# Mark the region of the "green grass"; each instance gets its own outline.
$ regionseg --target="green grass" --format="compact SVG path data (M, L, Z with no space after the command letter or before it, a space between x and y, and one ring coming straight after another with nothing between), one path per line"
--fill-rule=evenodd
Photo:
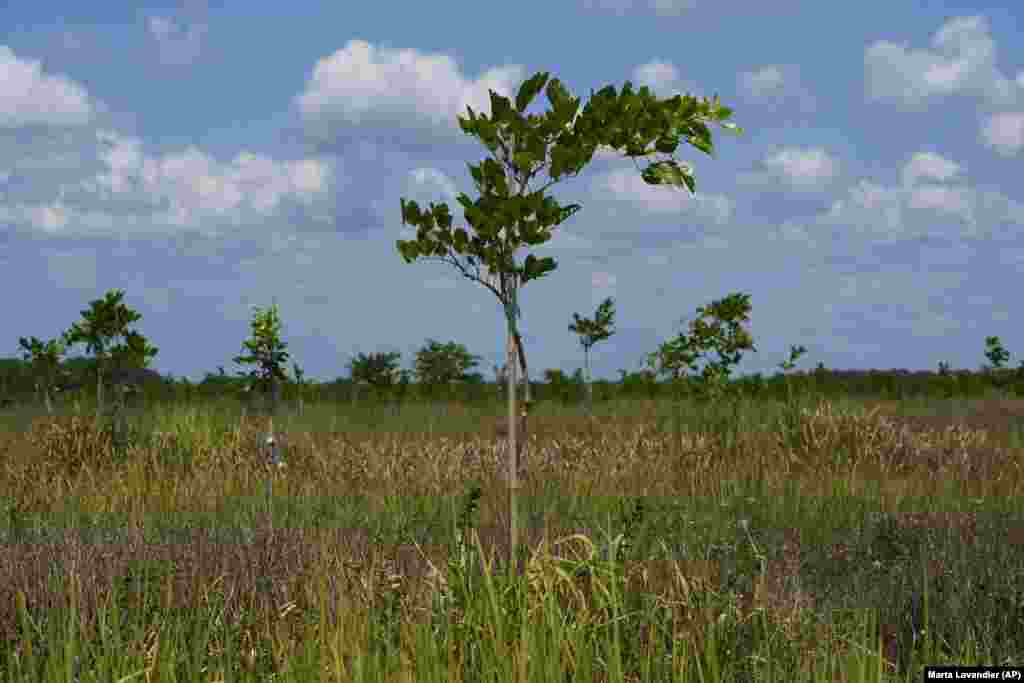
M398 415L365 403L307 404L303 414L275 418L288 466L271 472L255 455L265 427L226 404L160 404L126 417L126 445L114 446L85 419L60 418L55 428L27 409L9 415L0 436L3 562L0 579L0 681L66 681L77 660L80 681L347 680L699 681L703 680L918 681L922 664L1019 664L1024 648L1024 535L1020 435L1012 421L985 436L939 431L907 438L860 402L839 400L819 410L808 400L801 406L745 402L737 411L659 402L598 402L592 421L574 407L541 403L531 416L528 476L520 503L529 549L525 573L510 574L506 563L507 495L491 436L503 405L405 406ZM975 403L903 402L898 410L909 419L973 414ZM928 627L913 640L914 625Z

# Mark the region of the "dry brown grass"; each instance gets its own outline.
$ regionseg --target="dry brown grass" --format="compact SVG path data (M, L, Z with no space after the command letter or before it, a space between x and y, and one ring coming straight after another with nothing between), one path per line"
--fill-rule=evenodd
M47 577L53 568L73 569L81 583L84 637L94 634L96 609L110 600L108 585L141 559L173 562L167 605L190 610L209 602L212 587L221 586L226 619L240 620L260 614L287 629L289 621L316 606L311 587L314 577L329 577L330 606L343 597L370 606L387 591L400 590L409 609L426 604L431 566L444 566L446 548L430 543L421 552L407 542L380 542L362 528L285 528L260 515L251 542L229 541L209 529L192 528L175 543L154 543L146 539L140 511L216 511L230 498L260 491L264 465L252 459L252 446L262 434L263 423L245 419L226 435L202 433L187 436L194 463L186 470L161 470L160 451L182 444L183 434L164 434L133 454L128 464L113 466L102 434L90 431L90 421L41 418L27 434L0 437L0 495L12 497L19 515L56 510L70 491L96 511L126 515L129 521L125 539L89 542L81 529L41 541L9 544L0 555L0 635L13 633L15 596L22 591L30 606L53 606L63 599L48 588ZM960 426L937 418L900 418L884 404L863 413L845 413L823 403L806 415L798 442L786 446L773 431L742 433L736 446L724 452L709 435L660 430L644 415L612 420L554 419L533 415L520 433L526 437L524 495L537 495L551 485L567 496L649 496L693 500L710 494L721 480L761 480L768 491L782 491L787 482L800 479L808 496L828 496L834 479L857 467L860 485L876 476L884 483L887 504L894 507L905 495L934 495L939 481L960 480L976 495L1019 495L1024 489L1021 453L1005 446L1007 406L983 406ZM479 480L483 490L478 530L483 546L501 558L506 554L507 496L501 439L507 437L500 418L475 434L452 435L352 434L322 432L289 434L288 473L275 480L274 493L293 498L366 496L371 510L395 494L449 498ZM769 554L768 571L740 602L743 615L764 606L792 630L801 614L822 607L811 586L802 580L812 555L798 529L788 529ZM654 560L634 563L632 579L671 602L718 573L720 568ZM949 530L972 548L979 533L977 518L970 514L891 514L899 531ZM597 537L599 532L549 514L530 522L524 534L530 546L580 530ZM830 566L861 570L852 539L836 538L824 553ZM1005 539L1020 545L1024 530L1013 527ZM1024 401L1008 413L1024 416ZM295 605L288 618L281 616L283 605Z

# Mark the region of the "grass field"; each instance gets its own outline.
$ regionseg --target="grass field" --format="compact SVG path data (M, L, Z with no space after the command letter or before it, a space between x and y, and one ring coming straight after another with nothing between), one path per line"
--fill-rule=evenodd
M717 408L641 400L598 403L591 419L577 408L541 403L531 416L521 514L529 547L521 574L506 571L508 495L496 431L503 404L404 405L398 413L365 404L306 404L303 414L275 418L286 466L270 468L259 452L267 419L245 415L233 403L159 404L131 414L117 434L93 423L88 407L52 418L32 407L0 412L0 627L1 681L265 681L502 681L773 680L852 681L920 680L922 664L1024 664L1024 444L1024 401L1004 399L882 402L802 400L796 403L764 402Z

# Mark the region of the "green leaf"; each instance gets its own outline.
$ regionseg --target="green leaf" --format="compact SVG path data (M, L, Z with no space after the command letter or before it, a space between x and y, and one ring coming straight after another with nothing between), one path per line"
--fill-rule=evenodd
M516 97L516 108L521 114L525 111L536 95L544 86L548 79L549 74L545 72L539 72L522 84Z
M534 158L528 151L520 151L513 155L513 162L518 169L523 173L527 173L532 169L532 165L534 162Z
M679 144L678 138L666 137L662 137L657 139L655 146L656 151L667 154L671 154L675 152Z
M507 121L511 119L512 115L512 109L509 99L493 91L489 91L491 106L491 122Z
M527 281L537 279L556 269L557 265L552 257L546 257L538 259L531 254L528 254L524 262L523 271L523 282Z
M452 218L446 203L441 203L437 205L431 203L431 211L438 227L444 230L448 230L451 226Z
M468 234L464 228L458 228L454 234L454 247L457 252L462 253L465 249L469 240Z

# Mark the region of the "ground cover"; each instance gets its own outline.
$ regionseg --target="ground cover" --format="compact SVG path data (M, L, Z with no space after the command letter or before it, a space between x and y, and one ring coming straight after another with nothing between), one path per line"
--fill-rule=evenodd
M753 402L710 408L664 401L602 402L590 418L574 407L541 404L531 416L523 506L529 552L517 576L506 572L507 494L496 436L501 404L404 405L398 413L370 405L322 403L276 419L286 466L270 468L259 453L266 422L222 402L150 405L127 417L119 434L93 422L87 406L52 418L29 410L8 414L0 439L0 539L0 632L5 644L0 666L14 680L54 680L77 660L82 680L112 680L146 671L153 680L218 680L233 673L250 680L427 680L480 679L583 680L909 680L923 664L1019 664L1024 647L1024 521L1021 510L1023 401L1006 399L883 402L801 398L797 403Z

